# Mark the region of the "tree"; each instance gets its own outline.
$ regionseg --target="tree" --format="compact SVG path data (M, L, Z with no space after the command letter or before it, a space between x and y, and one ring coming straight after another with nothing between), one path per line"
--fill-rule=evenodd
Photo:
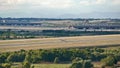
M24 61L32 62L31 55L29 52L25 57L25 60Z
M28 61L24 61L23 66L23 68L30 68L31 66L31 65Z
M7 59L8 62L14 62L15 58L14 56L16 56L14 54L10 54Z
M92 68L93 66L93 65L90 60L82 60L81 58L77 58L75 59L74 60L74 61L70 67L71 68Z
M2 64L0 64L0 68L3 68Z
M29 67L31 68L35 68L34 64L33 66Z
M115 63L116 65L119 60L120 62L120 53L119 55L115 54L117 55L114 55L115 61Z
M7 61L10 62L23 62L23 61L25 58L25 54L14 52L15 53L11 53L7 58Z
M59 63L60 61L58 57L57 56L54 60L54 63Z
M4 68L11 68L11 63L6 63L2 65L3 67Z
M71 62L75 63L73 62L77 62L83 59L78 57L76 58Z
M0 63L5 63L5 61L6 57L4 55L0 55Z
M82 68L83 66L83 61L81 60L82 61L75 62L74 61L70 67L71 68Z
M102 64L103 62L103 66L113 66L115 62L115 59L111 56L109 56L101 60Z
M93 67L93 63L92 65L91 60L84 60L83 67L84 68L92 68Z

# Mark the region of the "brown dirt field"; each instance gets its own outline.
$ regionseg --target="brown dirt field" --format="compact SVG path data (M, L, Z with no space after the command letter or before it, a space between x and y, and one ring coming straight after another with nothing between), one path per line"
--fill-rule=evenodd
M1 52L8 51L16 51L22 49L28 50L33 49L44 49L59 48L73 48L77 47L75 48L80 47L78 48L87 47L94 47L109 46L113 46L115 45L120 46L120 35L99 35L95 36L81 36L71 37L67 37L51 38L44 38L28 39L12 40L0 40L0 50Z

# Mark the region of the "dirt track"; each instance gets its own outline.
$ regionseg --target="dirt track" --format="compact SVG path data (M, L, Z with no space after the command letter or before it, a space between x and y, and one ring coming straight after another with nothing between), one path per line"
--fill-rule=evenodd
M63 48L78 47L91 47L96 46L94 47L101 46L106 46L110 45L108 46L118 45L119 47L120 43L120 35L99 35L97 36L82 36L70 37L66 37L52 38L48 38L40 39L42 38L33 39L29 39L13 40L0 40L0 51L16 51L22 49L27 49L25 50L32 49L42 49L57 48Z

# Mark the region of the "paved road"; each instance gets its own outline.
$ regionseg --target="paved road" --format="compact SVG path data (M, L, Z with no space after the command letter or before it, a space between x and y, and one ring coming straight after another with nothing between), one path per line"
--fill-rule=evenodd
M13 40L0 40L0 51L14 51L22 49L27 49L25 50L30 49L40 49L55 48L62 48L77 47L85 47L96 46L115 45L120 45L120 35L101 35L99 36L83 36L71 37L67 37L51 38L46 38L40 39L42 38L33 39L29 39Z

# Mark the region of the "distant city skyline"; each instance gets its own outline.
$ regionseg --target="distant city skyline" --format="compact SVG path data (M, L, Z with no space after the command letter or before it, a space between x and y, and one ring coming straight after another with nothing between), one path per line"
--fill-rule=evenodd
M27 17L31 18L29 17L44 18L120 18L120 0L0 0L0 17Z

